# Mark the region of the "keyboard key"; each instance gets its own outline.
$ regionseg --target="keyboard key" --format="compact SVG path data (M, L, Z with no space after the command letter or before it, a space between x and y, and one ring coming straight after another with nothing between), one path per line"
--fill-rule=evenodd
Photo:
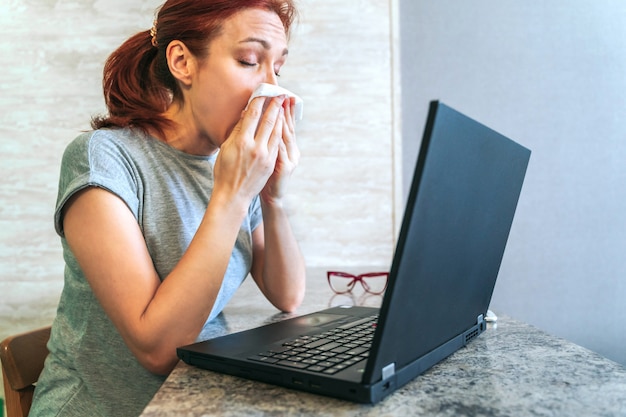
M283 353L280 354L276 354L271 357L281 360L282 359L287 359L291 356Z
M336 353L343 353L348 351L349 349L348 347L340 346L337 347L332 349L331 352Z
M348 367L341 364L338 364L334 366L323 371L325 373L329 374L333 374L338 372Z
M316 348L318 347L332 342L332 340L323 338L325 339L320 339L306 345L304 347L309 349Z
M269 352L277 354L278 353L283 353L292 349L290 346L280 346L282 347L278 347L270 349Z
M319 350L325 351L329 351L336 348L340 346L340 344L336 342L332 342L325 345L318 347Z
M301 369L307 368L310 365L302 362L298 362L290 360L281 360L276 362L276 364L285 366L290 367Z
M280 360L273 357L267 356L261 356L258 355L254 356L248 357L249 360L252 360L260 362L269 363L273 364L279 362L279 361Z
M367 351L368 351L368 349L361 347L359 348L355 348L347 351L346 354L353 356L359 355Z

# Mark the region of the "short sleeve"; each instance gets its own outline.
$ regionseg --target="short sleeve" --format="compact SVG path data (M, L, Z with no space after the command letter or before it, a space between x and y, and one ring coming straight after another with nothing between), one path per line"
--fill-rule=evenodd
M65 206L72 196L84 189L91 187L98 187L111 192L123 200L138 220L140 209L139 204L140 182L131 157L124 147L117 141L112 133L107 131L95 131L82 134L75 139L67 146L62 159L57 200L54 217L55 229L60 236L64 236L62 215Z
M261 224L263 220L262 215L262 211L260 201L260 197L257 195L253 200L251 204L249 209L250 219L250 223L251 231L253 231Z

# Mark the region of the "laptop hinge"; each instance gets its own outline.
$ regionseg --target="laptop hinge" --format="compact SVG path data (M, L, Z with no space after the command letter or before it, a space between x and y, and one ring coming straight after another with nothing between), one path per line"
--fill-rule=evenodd
M477 318L477 324L480 330L483 331L485 330L485 322L483 314L480 314Z
M391 377L395 374L395 363L390 363L382 369L382 379L383 381Z

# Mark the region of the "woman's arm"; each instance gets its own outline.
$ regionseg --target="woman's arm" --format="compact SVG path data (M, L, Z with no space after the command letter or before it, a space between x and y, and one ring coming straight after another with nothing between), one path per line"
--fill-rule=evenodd
M284 109L284 120L282 138L279 148L278 159L273 173L260 195L263 214L263 223L253 233L254 252L252 274L258 286L271 303L280 310L290 312L296 309L302 302L305 290L305 263L294 235L284 205L284 196L288 180L299 162L300 153L296 143L294 111L295 107L295 99L285 100Z
M212 201L198 230L184 256L166 279L162 283L155 270L143 236L135 218L122 200L110 192L97 188L90 188L79 193L68 203L64 219L64 227L66 239L95 295L133 353L144 367L154 373L167 374L177 362L175 351L176 347L193 342L210 313L220 287L236 237L245 213L240 207Z
M284 209L282 206L270 207L266 204L262 204L264 221L253 233L254 252L252 274L255 281L265 296L276 308L286 312L292 312L301 304L305 291L305 266L303 258Z
M187 250L170 274L161 282L155 270L143 236L135 218L122 200L110 192L97 188L90 188L75 195L64 207L63 225L66 239L97 298L130 349L142 365L153 373L167 374L177 362L176 347L194 342L211 311L219 290L240 228L253 196L259 193L273 171L281 138L282 122L279 116L282 100L278 98L271 103L259 124L263 100L253 101L227 141L223 145L214 168L215 185L206 211L198 229Z

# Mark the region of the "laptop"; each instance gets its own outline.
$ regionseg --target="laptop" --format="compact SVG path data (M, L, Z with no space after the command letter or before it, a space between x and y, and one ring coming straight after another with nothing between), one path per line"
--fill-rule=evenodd
M178 357L188 364L218 372L360 403L376 403L467 344L486 329L485 319L517 205L530 156L528 149L438 101L432 101L430 105L419 154L389 275L389 281L380 307L340 306L178 348ZM348 348L341 344L351 342Z

